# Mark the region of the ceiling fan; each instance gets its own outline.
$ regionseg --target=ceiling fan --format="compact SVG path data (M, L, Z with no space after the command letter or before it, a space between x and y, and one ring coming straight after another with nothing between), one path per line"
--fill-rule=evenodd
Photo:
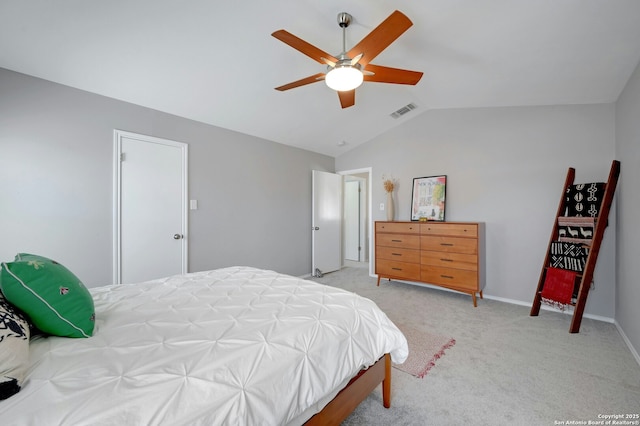
M413 25L407 16L396 10L356 45L347 52L345 39L346 31L352 20L352 16L345 12L338 14L338 23L343 31L343 45L342 52L336 57L327 53L283 29L273 32L272 36L285 43L323 65L327 65L327 72L313 75L275 88L276 90L283 91L324 80L329 87L337 91L342 108L352 107L355 103L355 90L363 81L385 83L414 85L418 83L424 73L420 72L382 66L371 64L372 60L409 28Z

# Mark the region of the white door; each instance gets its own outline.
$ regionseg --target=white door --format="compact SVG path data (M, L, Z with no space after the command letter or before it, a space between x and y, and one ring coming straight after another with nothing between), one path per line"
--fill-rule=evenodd
M355 180L345 181L344 227L345 253L345 260L360 261L360 253L361 249L360 244L360 194L361 190L359 181Z
M115 130L116 174L115 231L114 242L115 252L114 283L133 283L187 272L187 170L187 144Z
M312 275L316 275L339 270L341 266L341 228L342 206L342 176L336 174L313 170L312 175Z

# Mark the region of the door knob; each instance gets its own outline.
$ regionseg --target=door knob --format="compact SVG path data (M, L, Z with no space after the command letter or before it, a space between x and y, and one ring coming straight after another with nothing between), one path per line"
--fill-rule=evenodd
M180 234L174 234L173 237L175 240L178 240L182 238L182 235Z

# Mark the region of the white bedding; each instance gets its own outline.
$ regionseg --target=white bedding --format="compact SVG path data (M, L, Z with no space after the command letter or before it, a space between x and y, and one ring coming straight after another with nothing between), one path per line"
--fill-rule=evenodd
M371 365L385 353L390 353L394 362L402 363L409 354L405 337L372 301L343 290L268 271L247 267L233 267L129 285L117 285L91 289L96 309L96 330L93 337L86 339L51 337L34 339L30 346L30 366L22 390L16 395L0 403L0 422L4 425L155 425L272 425L301 424L317 411L362 368Z

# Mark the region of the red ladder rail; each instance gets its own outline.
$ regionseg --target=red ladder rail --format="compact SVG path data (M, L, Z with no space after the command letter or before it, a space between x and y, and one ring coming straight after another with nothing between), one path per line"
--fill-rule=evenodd
M566 193L568 188L573 184L575 177L575 168L569 168L568 170L560 200L551 233L547 247L550 247L552 242L558 239L558 224L557 217L563 216L566 208ZM543 267L541 271L532 307L530 312L530 316L538 316L541 305L541 294L546 275L547 268L550 263L550 254L548 248L543 262Z

